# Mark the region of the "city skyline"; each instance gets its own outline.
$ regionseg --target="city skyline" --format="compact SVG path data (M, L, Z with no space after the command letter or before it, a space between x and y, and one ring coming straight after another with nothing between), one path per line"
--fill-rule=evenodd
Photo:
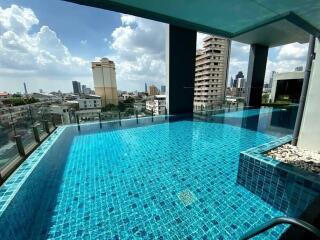
M0 38L2 49L0 49L0 91L17 92L23 92L23 81L27 84L30 92L35 92L40 88L48 92L60 90L67 93L72 91L71 81L78 81L93 89L93 81L90 66L90 62L106 56L114 61L117 66L118 89L143 91L145 82L159 86L165 84L165 24L128 15L121 14L109 11L88 8L63 2L49 2L45 4L38 0L31 0L27 2L19 0L11 1L0 0L0 25L2 29L0 33ZM297 66L303 65L308 45L296 43L270 49L266 75L267 80L272 69L278 72L288 71ZM236 42L232 42L228 80L239 71L243 71L246 76L249 46ZM79 19L80 28L66 24L72 10L72 17ZM197 47L201 48L201 41L207 35L200 33L197 40ZM61 20L57 20L54 16L57 12L61 13ZM53 10L46 15L48 7ZM11 58L4 58L7 54Z

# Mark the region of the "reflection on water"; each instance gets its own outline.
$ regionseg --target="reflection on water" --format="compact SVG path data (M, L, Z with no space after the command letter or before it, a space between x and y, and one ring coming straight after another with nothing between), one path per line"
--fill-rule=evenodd
M292 134L296 118L298 106L291 106L279 108L271 107L254 108L238 110L235 109L231 110L226 109L220 110L216 113L214 112L203 114L194 114L194 120L199 120L220 123L228 124L256 131L262 132L280 137L285 135Z

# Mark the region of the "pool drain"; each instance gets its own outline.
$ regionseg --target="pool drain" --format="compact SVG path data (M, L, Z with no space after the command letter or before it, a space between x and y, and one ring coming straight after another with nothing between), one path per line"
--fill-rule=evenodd
M189 189L185 189L187 190L184 190L178 193L178 197L184 205L184 206L188 206L192 204L193 202L197 200L194 194Z

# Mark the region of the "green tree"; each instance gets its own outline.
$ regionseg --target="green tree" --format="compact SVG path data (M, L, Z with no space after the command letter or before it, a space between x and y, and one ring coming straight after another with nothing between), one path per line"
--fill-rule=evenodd
M103 113L104 112L111 111L116 111L118 109L117 106L116 106L113 104L107 104L106 106L102 108Z
M125 102L119 102L118 105L118 110L122 112L125 111L126 107L127 106L123 103Z

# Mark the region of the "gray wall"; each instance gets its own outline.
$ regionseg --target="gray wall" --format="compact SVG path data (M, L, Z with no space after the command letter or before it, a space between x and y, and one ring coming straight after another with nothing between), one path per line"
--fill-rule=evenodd
M316 43L315 48L316 57L313 62L312 67L309 83L303 116L301 124L300 132L298 140L298 147L316 151L320 151L320 125L319 120L320 122L320 44L319 39L316 39Z

